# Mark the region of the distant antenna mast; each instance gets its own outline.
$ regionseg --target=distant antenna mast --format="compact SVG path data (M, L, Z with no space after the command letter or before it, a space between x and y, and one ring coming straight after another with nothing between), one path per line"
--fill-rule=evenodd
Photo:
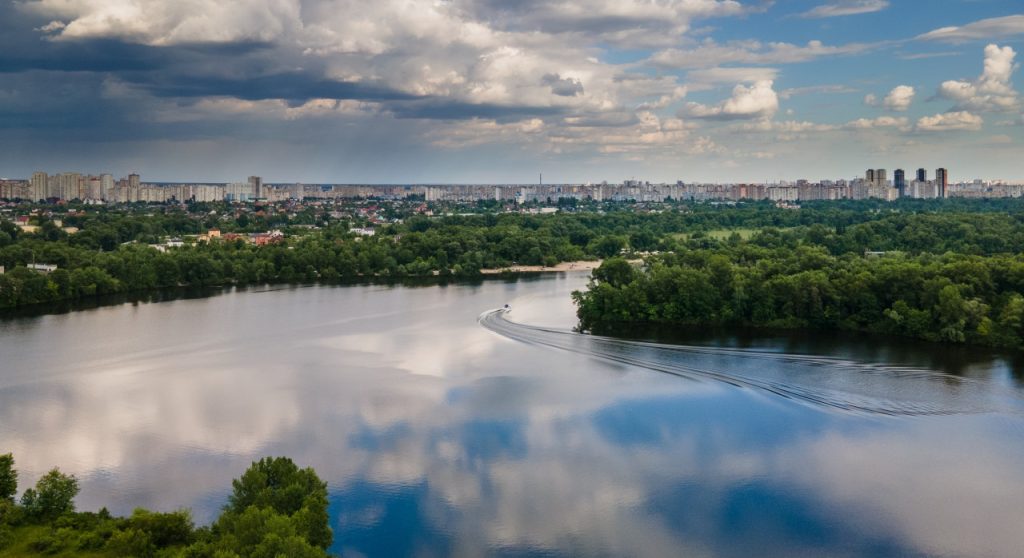
M543 184L543 177L542 173L539 173L539 186L542 186Z

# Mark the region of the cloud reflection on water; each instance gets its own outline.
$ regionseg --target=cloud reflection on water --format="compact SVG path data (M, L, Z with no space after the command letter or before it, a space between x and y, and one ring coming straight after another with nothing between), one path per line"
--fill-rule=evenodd
M683 380L573 354L509 341L476 326L478 312L512 301L517 319L566 320L568 291L583 285L581 275L539 281L425 289L329 288L237 293L205 300L100 309L7 329L0 342L6 360L28 363L43 341L62 348L39 359L38 372L0 373L0 449L15 452L25 487L54 464L84 478L81 508L108 506L122 514L139 505L165 510L191 505L202 522L214 516L234 477L260 455L285 454L317 469L330 483L338 549L380 554L468 555L536 552L585 555L738 555L756 550L777 554L941 554L1009 556L1022 545L1024 478L1021 425L1018 418L986 415L905 420L840 415L716 383Z

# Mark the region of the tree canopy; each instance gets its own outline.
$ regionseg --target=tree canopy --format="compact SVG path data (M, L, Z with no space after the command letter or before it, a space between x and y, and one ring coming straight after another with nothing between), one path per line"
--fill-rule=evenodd
M158 557L217 558L324 558L332 540L327 511L327 487L311 468L301 469L286 457L266 458L255 462L240 478L233 481L233 492L223 511L211 527L196 528L188 510L159 513L137 508L128 518L112 517L105 508L97 512L75 512L74 499L78 492L77 479L54 469L42 477L33 488L26 490L19 506L12 501L17 488L13 457L8 454L0 457L0 482L14 478L13 485L3 485L11 497L0 501L0 556L67 555Z

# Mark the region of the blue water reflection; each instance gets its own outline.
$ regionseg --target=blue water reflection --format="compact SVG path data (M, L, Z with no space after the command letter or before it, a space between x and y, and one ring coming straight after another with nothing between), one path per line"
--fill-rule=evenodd
M213 298L106 307L72 314L0 321L0 451L15 452L25 487L55 464L83 479L79 507L129 513L138 505L165 511L188 505L201 523L216 517L235 477L261 455L286 455L315 468L329 482L334 551L349 556L935 556L1017 556L1024 543L1024 431L1015 363L1000 355L958 352L952 369L936 365L934 351L855 338L825 344L781 338L703 339L705 343L800 357L792 359L723 352L683 352L563 336L548 344L513 340L478 325L480 312L512 302L515 322L567 328L574 322L568 294L586 283L584 275L557 275L535 280L443 287L307 287L230 292ZM864 359L901 367L856 369ZM680 366L698 371L689 376L666 373ZM720 381L730 373L750 382ZM815 361L815 353L840 360Z

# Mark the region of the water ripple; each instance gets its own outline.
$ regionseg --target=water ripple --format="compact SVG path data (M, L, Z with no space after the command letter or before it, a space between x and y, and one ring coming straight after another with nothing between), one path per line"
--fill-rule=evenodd
M897 416L925 416L982 413L1003 413L1024 416L1024 400L1017 391L985 380L955 376L924 368L863 362L826 356L793 354L752 349L654 343L583 334L560 329L527 325L508 320L505 308L482 313L477 320L486 329L519 342L565 350L604 360L633 366L695 380L716 381L739 387L753 389L817 407L863 414Z

